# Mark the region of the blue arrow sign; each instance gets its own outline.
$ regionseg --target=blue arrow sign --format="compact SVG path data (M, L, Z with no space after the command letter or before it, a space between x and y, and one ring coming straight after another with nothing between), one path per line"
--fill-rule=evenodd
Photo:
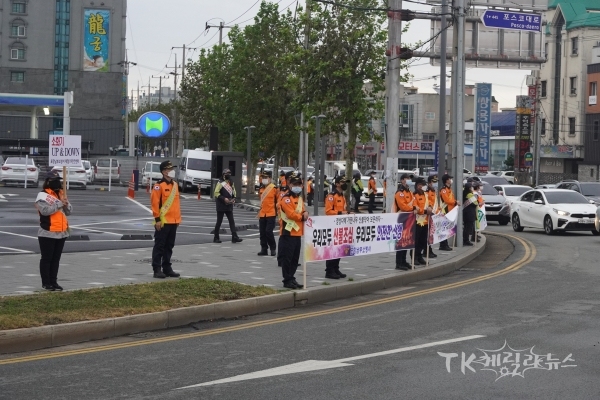
M145 113L138 119L137 123L139 132L144 136L152 138L158 138L163 136L169 131L171 124L169 118L164 114L160 112L156 111L150 111Z
M542 24L542 19L541 15L537 14L492 10L486 10L481 17L482 23L487 27L502 29L509 29L522 31L541 32Z

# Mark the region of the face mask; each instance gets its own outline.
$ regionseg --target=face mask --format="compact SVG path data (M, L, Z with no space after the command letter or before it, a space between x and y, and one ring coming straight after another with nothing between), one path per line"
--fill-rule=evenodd
M62 186L60 181L58 180L53 180L49 181L48 185L51 190L60 190Z
M346 184L342 184L341 187L341 189L345 191L348 187L348 185Z
M262 182L262 184L266 186L267 185L269 184L269 180L267 179L263 179Z
M224 175L224 179L227 180L229 180L231 177L231 175Z
M300 194L302 191L302 187L292 187L291 190L294 194Z
M452 186L453 182L453 180L448 180L447 186Z
M175 175L176 175L174 170L172 170L168 172L167 176L173 179L174 177L175 179Z

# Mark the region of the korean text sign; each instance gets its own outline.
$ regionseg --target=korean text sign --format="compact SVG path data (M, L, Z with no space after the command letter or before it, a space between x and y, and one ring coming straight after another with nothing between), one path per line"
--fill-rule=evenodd
M434 244L442 242L443 240L447 240L456 234L456 230L459 207L455 207L454 209L446 214L438 214L432 215L429 221L429 244Z
M478 83L476 86L477 89L476 94L476 145L475 170L477 172L486 172L489 170L490 150L491 117L492 85L487 83Z
M83 71L89 71L108 72L109 68L109 51L110 11L105 9L84 9L84 50Z
M73 135L49 135L49 166L77 166L81 164L81 136Z
M331 216L310 217L305 223L304 232L304 254L306 262L317 261L371 254L386 253L414 248L415 244L416 218L413 213L385 213L365 215L355 214Z

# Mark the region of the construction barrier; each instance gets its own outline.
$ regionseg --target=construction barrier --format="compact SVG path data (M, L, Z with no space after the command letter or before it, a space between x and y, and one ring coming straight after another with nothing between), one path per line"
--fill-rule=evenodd
M132 174L132 177L128 185L128 197L132 199L134 199L135 195L135 181L134 174Z

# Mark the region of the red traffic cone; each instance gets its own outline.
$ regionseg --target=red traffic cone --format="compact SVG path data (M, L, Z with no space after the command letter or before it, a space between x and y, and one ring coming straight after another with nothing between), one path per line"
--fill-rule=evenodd
M199 187L198 192L197 199L200 200L201 198L201 190Z

